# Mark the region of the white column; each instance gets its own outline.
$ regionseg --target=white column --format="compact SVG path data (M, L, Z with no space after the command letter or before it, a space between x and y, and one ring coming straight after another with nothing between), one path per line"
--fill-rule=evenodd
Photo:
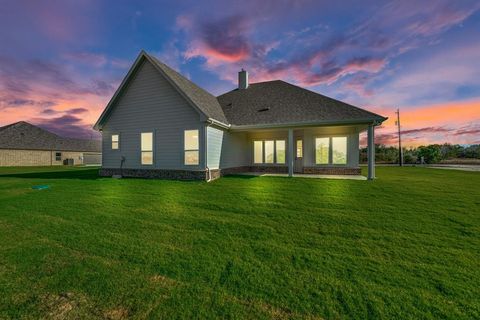
M375 153L374 132L374 125L370 125L368 128L367 137L368 145L367 149L368 161L368 179L371 180L375 179Z
M292 177L293 175L294 163L294 144L293 133L293 129L289 129L288 132L288 150L287 155L288 167L288 171L289 177Z

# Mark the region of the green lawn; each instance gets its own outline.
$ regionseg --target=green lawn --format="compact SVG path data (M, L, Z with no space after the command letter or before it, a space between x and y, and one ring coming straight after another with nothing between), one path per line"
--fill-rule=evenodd
M272 177L226 177L211 183L152 180L97 178L96 168L0 168L0 319L42 318L65 319L136 319L209 318L346 319L383 318L471 319L480 317L480 173L420 168L378 167L376 181L326 180ZM32 185L49 184L49 190L31 190Z

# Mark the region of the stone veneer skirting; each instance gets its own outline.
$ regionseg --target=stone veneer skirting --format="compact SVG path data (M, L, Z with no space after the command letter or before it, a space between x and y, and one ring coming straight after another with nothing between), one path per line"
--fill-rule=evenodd
M158 179L185 180L206 180L207 176L206 171L200 171L178 170L154 169L134 169L104 168L99 169L99 175L102 176L107 177L115 175L120 175L124 177L130 177Z
M288 173L288 167L284 166L243 166L239 167L220 169L211 169L209 173L207 170L203 171L176 170L156 169L130 169L108 168L101 168L98 175L106 177L116 175L120 175L124 177L153 178L179 180L214 180L226 175L248 172L281 173ZM303 167L303 174L342 175L361 175L361 168L334 167Z

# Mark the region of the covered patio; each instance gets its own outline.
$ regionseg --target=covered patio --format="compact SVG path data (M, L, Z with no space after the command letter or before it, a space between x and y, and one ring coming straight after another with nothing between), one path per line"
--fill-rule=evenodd
M244 148L248 150L241 169L231 173L261 176L281 176L292 177L370 180L375 178L375 166L374 129L375 123L348 123L332 125L322 125L316 124L291 127L251 127L232 127L231 135L242 137ZM367 178L361 175L359 164L359 133L367 131L368 149L368 173ZM226 175L230 169L224 169Z

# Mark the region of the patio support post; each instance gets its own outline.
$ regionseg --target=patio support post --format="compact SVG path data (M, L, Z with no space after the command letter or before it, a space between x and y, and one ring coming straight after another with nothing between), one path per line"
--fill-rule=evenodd
M289 177L292 177L293 175L294 163L294 147L293 130L291 127L288 131L288 152L287 156L288 166L288 173Z
M372 180L375 179L375 153L374 132L374 125L372 124L373 125L369 125L367 134L368 148L367 146L368 166L368 180Z

